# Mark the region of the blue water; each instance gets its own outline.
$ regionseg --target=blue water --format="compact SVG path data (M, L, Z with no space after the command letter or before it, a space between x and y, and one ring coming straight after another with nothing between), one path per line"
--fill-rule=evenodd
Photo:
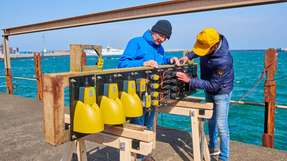
M262 107L239 105L232 105L229 114L229 118L231 137L232 140L259 145L262 145L262 136L264 128L264 108ZM263 69L264 51L258 50L252 51L231 51L234 59L235 75L234 90L232 99L237 100L250 88L251 88L258 78ZM279 53L278 58L278 70L276 75L277 89L277 104L287 105L287 70L286 66L287 58L287 53ZM287 150L287 110L283 109L276 109L275 122L275 148L285 150ZM42 71L45 73L64 72L69 71L69 56L62 56L60 57L46 57L42 58ZM32 58L25 58L21 59L12 59L11 63L12 73L13 77L34 77L34 63ZM184 117L166 114L160 114L158 120L160 126L176 128L181 130L190 131L190 122L188 118ZM36 95L37 86L35 81L14 79L13 78L14 90L15 95L23 96L34 99ZM261 81L256 90L243 100L248 101L263 102L263 81ZM119 56L104 57L104 68L107 69L114 68L118 65ZM4 65L3 60L0 60L0 92L6 92L6 85L4 77ZM88 57L88 65L95 61L96 57ZM200 90L195 96L204 96ZM68 93L65 91L66 101L68 103ZM174 53L171 55L180 56L180 53Z

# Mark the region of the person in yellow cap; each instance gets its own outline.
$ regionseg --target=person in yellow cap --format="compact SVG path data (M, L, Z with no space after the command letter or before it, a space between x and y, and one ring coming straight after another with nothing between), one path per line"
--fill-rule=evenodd
M209 132L209 149L211 155L219 155L219 160L227 161L229 158L229 146L230 138L229 133L228 118L228 114L229 108L233 87L234 76L233 63L233 59L230 53L228 43L225 37L219 33L213 28L205 28L197 35L197 39L191 52L186 56L179 59L179 61L185 63L190 60L200 56L200 67L201 79L197 78L191 78L187 73L177 72L178 79L184 82L189 83L190 88L196 89L204 89L205 93L206 101L214 103L214 113L212 117L208 122ZM219 152L217 138L219 133L220 141L220 150Z

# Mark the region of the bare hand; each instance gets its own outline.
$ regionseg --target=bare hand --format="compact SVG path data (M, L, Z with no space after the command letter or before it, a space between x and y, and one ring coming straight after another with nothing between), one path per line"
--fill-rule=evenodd
M170 63L173 64L180 65L180 62L178 58L176 57L174 57L170 59Z
M189 83L191 79L188 75L188 74L181 72L177 72L176 75L178 78L178 80L180 80L186 83Z
M185 57L181 57L179 60L180 63L182 64L186 64L188 60L189 60L187 56L183 56Z
M145 67L151 67L158 68L158 63L157 62L153 60L148 60L150 61L145 61L144 64Z

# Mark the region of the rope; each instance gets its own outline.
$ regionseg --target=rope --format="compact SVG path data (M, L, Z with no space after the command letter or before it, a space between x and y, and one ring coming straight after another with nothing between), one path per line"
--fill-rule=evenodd
M265 72L266 71L262 71L262 73L261 73L256 81L251 88L247 91L240 97L238 101L240 102L247 97L252 93L254 92L254 91L258 86L261 81L262 80L263 80Z
M272 63L271 63L266 67L264 67L263 71L261 73L258 78L250 89L245 92L239 99L238 101L240 102L247 97L252 93L253 93L255 89L256 89L261 81L262 80L264 79L264 76L267 71L277 60L277 59L276 57L273 61L272 59Z

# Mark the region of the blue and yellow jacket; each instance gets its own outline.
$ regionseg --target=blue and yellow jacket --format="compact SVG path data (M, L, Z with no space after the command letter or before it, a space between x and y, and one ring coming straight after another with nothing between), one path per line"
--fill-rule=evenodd
M207 93L215 95L218 94L227 94L231 92L233 88L234 75L233 64L233 59L230 53L228 43L225 37L221 35L221 40L219 48L213 53L205 56L200 57L200 61L201 79L196 79L198 78L191 79L190 83L190 87L193 88L204 89ZM198 57L198 56L191 52L188 56L189 59L192 59Z
M152 36L152 32L148 29L143 35L142 37L137 37L130 40L124 52L119 61L118 67L121 68L130 67L134 67L143 66L144 62L150 60L154 60L159 64L167 64L169 63L169 59L164 56L164 50L162 46L163 45L156 45L153 40Z

